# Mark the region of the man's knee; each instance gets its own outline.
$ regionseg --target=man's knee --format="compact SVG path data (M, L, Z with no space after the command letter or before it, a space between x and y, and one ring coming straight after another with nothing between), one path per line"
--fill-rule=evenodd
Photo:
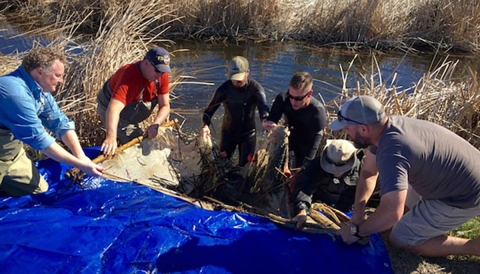
M6 195L14 197L19 197L31 194L38 194L46 192L49 188L48 184L44 181L36 185L28 185L16 182L4 183L2 183L3 187L2 188Z
M391 245L397 248L403 249L411 253L417 254L421 254L421 250L419 248L420 244L418 245L410 245L406 240L395 235L393 231L389 234L389 241Z
M1 186L4 191L7 195L17 197L26 195L31 194L37 194L46 192L49 188L48 184L35 166L33 162L27 157L24 150L15 161L10 165L6 171L6 175L2 178Z
M394 235L393 230L389 235L389 241L394 247L398 248L402 248L407 245L406 241L402 241L402 239L400 239Z
M49 186L47 182L43 179L43 176L42 179L41 179L39 184L35 190L34 189L33 194L37 194L47 192L49 188Z

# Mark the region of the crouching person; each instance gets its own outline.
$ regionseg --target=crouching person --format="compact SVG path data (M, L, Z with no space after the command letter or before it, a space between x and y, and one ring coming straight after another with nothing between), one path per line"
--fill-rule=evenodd
M327 143L321 155L306 164L304 170L299 173L295 179L294 192L294 205L297 215L294 219L296 221L306 216L308 212L311 208L312 200L322 202L339 210L345 212L351 210L355 199L356 184L362 164L362 160L364 155L364 151L356 149L354 145L349 141L345 140L327 140Z
M74 123L61 112L51 93L63 82L65 57L49 48L40 47L31 50L16 70L6 75L0 77L0 146L0 189L10 196L19 196L44 192L48 190L48 184L25 153L23 145L27 144L34 149L39 150L52 159L78 168L89 175L101 175L102 169L91 161L84 153L79 142L78 137L74 130ZM71 150L71 154L55 142L54 138L44 129L46 128L65 144Z

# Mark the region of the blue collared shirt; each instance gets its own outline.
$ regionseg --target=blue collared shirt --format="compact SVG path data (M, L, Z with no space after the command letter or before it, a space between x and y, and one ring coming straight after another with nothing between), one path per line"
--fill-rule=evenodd
M39 84L26 71L22 65L9 74L0 77L0 126L11 130L15 138L29 145L36 150L43 150L49 147L55 140L45 129L47 129L60 139L69 130L74 130L75 126L73 121L69 120L59 108L55 100L51 94L43 91Z

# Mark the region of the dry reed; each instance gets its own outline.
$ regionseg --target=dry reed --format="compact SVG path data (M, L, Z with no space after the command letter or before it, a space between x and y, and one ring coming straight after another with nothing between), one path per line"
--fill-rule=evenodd
M383 80L374 55L372 61L372 68L368 75L362 75L363 79L357 82L356 87L338 87L338 96L326 104L330 121L336 118L336 113L343 102L356 95L370 95L382 102L388 115L401 115L430 121L443 126L449 129L465 139L478 148L480 147L480 91L476 73L470 71L470 75L460 82L452 80L451 76L456 67L457 62L445 60L411 86L403 88L395 86L395 74ZM346 137L340 132L332 132L327 129L327 137L332 138ZM347 83L348 72L353 65L354 59L343 75L344 83Z
M146 4L155 6L162 15L154 20L151 25L165 25L164 29L157 29L156 33L162 32L164 36L179 35L186 37L199 37L213 39L222 39L229 36L238 39L252 38L258 41L292 39L309 41L324 46L339 46L355 49L395 49L407 51L411 49L471 52L480 52L480 3L475 0L383 0L347 0L343 1L325 0L294 1L290 0L171 0L167 1L153 0ZM78 29L85 33L95 33L104 28L105 19L116 10L132 5L132 1L124 0L51 0L35 1L13 0L6 2L0 2L0 8L8 7L18 15L30 18L35 14L40 15L44 25L55 24L57 28L66 28L58 22L82 22ZM36 18L31 24L37 24Z

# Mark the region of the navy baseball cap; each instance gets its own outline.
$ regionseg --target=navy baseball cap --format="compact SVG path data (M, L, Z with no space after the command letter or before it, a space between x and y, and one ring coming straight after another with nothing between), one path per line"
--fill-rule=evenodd
M150 49L147 53L144 59L148 59L155 67L158 71L163 72L167 72L167 73L171 72L170 65L170 55L167 50L161 47L157 47Z

